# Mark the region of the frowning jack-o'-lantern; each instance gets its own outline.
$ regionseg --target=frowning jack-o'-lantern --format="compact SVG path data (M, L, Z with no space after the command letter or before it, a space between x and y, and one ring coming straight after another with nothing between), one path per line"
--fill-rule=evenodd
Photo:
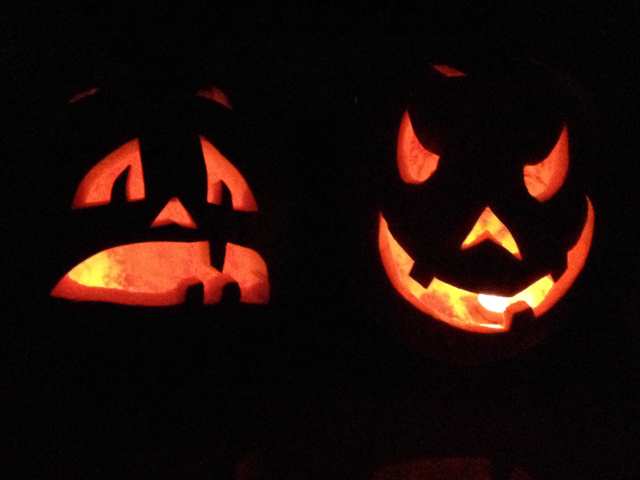
M203 285L202 303L210 305L219 302L227 285L237 284L240 303L267 304L271 295L267 263L256 249L242 244L241 232L247 229L246 223L251 223L250 216L258 214L259 207L253 192L240 170L203 134L196 133L193 125L182 125L172 119L170 113L160 112L148 128L142 128L137 137L127 141L109 153L82 175L70 205L72 216L76 223L95 226L101 221L109 223L112 229L121 228L124 232L113 231L113 239L105 239L103 230L96 244L105 246L73 266L52 289L51 296L77 301L97 301L139 306L166 306L184 303L187 290L194 285ZM198 92L193 101L215 103L220 111L231 111L231 106L224 93L215 87ZM98 89L92 89L72 99L73 104L94 95ZM115 241L120 237L135 240L131 242ZM236 227L240 232L231 232Z
M580 187L572 150L572 125L568 123L566 107L561 93L544 90L551 82L537 82L517 71L464 72L446 65L429 66L420 90L412 98L401 119L397 141L396 176L379 214L378 247L384 270L394 289L426 319L425 325L433 325L429 319L472 335L507 337L512 330L544 330L546 313L564 297L585 265L591 245L595 220L593 204Z

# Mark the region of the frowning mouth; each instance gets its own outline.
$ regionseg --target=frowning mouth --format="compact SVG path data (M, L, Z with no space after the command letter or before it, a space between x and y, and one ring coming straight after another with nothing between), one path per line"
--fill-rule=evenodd
M51 296L80 301L98 301L129 305L160 306L176 305L184 302L187 289L191 286L202 283L204 287L204 304L214 304L221 299L223 287L229 283L238 283L241 294L240 301L244 303L265 304L269 301L270 291L267 267L261 256L252 249L230 243L226 244L224 264L221 272L211 265L208 241L192 242L145 242L118 246L100 252L87 259L68 272L51 291Z
M434 278L430 284L425 288L409 275L415 262L394 238L384 217L380 213L379 234L379 248L383 264L389 278L396 289L402 296L422 312L457 328L478 333L494 333L508 331L511 327L512 318L518 312L531 308L536 318L545 313L563 296L573 283L582 269L588 255L592 241L594 222L594 211L590 201L587 197L588 207L587 218L578 241L567 253L567 269L558 280L554 281L550 274L542 277L525 289L510 297L502 297L464 290Z

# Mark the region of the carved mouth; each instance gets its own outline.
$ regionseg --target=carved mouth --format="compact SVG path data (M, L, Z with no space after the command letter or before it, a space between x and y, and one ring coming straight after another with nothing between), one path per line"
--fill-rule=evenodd
M193 242L147 242L124 245L105 250L87 259L68 272L52 290L51 296L80 301L99 301L130 305L159 306L183 304L188 287L201 283L204 285L204 304L212 304L220 301L223 287L229 283L238 283L241 294L240 301L244 303L265 304L269 302L270 288L266 263L258 253L251 249L230 243L226 244L225 257L222 272L210 265L209 241Z
M566 292L574 282L583 267L589 252L593 236L594 214L592 204L587 196L588 210L587 219L577 243L567 254L567 268L563 275L555 282L550 274L541 278L520 292L510 297L502 297L464 290L434 278L426 289L410 276L414 261L397 242L389 230L387 223L381 213L379 228L379 248L383 264L391 282L400 294L422 312L457 328L478 333L495 333L510 330L513 315L531 307L535 316L539 317L550 309Z

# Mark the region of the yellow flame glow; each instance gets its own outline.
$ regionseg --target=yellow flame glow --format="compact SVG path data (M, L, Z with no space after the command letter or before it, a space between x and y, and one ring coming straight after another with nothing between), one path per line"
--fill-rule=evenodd
M72 279L80 284L92 287L98 287L123 289L123 269L121 263L116 259L117 253L113 250L101 252L91 257L84 262L74 268L69 274Z
M507 228L488 207L487 207L480 216L469 234L462 244L461 248L466 249L478 244L485 240L490 240L506 249L519 259L523 259L522 258L515 240Z
M434 278L426 289L409 275L415 262L396 241L389 230L386 220L380 214L379 235L379 248L383 264L389 278L396 289L403 297L421 311L439 320L461 329L481 333L509 330L513 315L524 307L524 303L532 308L536 317L545 313L562 297L572 284L583 267L589 252L592 239L595 217L591 202L587 196L587 218L579 239L575 245L567 253L567 268L564 274L555 282L550 274L543 277L512 297L503 297L465 291Z
M229 243L226 244L224 265L221 273L210 264L209 241L195 242L148 242L118 246L95 254L69 271L51 292L51 296L83 301L99 301L135 305L175 305L183 302L187 287L200 283L204 285L204 303L211 304L220 300L223 288L227 283L236 282L240 288L242 303L268 304L270 292L269 279L266 264L260 255L252 249Z

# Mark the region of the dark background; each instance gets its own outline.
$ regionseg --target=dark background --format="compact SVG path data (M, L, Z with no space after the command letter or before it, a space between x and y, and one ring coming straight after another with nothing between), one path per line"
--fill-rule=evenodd
M369 479L380 466L421 457L488 457L503 479L515 465L539 479L587 478L612 479L637 478L639 449L637 217L639 70L638 6L528 2L509 7L464 7L454 3L380 6L201 2L165 8L143 5L9 2L0 7L0 101L3 234L3 285L1 397L4 478L292 478ZM570 307L565 308L571 322L550 341L517 357L478 367L459 367L411 353L380 329L353 281L353 258L374 232L357 232L374 210L363 173L374 167L397 134L390 119L402 112L408 85L425 62L462 57L533 58L568 73L581 87L587 122L585 176L596 213L594 245ZM230 96L258 168L277 178L277 189L256 185L282 218L282 246L274 254L283 277L270 308L185 311L179 308L145 311L100 305L78 307L50 300L40 286L49 271L39 252L48 238L56 238L55 196L56 178L69 167L62 152L75 133L66 131L69 96L84 87L116 85L136 81L151 90L172 85L220 85ZM78 144L89 145L93 139L77 137Z

